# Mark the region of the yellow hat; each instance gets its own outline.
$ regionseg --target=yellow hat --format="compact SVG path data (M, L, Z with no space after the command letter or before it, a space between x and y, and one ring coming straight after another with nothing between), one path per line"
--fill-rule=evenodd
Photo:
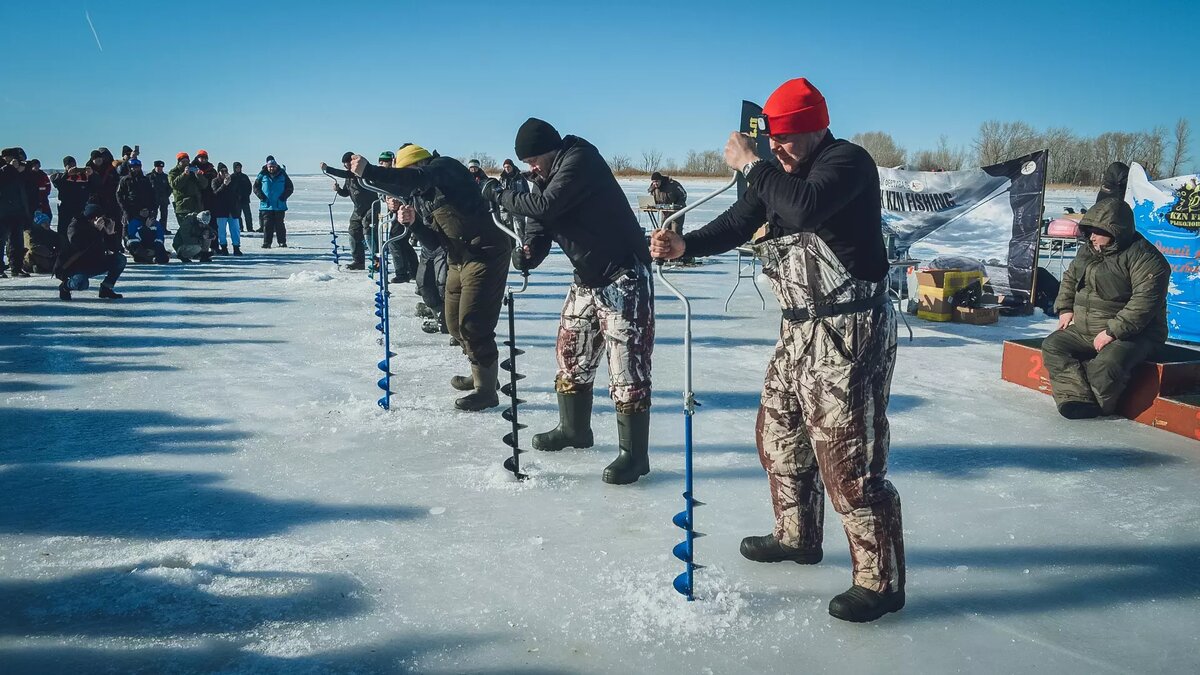
M396 152L394 163L394 168L402 168L410 166L418 162L432 157L431 153L422 147L412 143L401 146Z

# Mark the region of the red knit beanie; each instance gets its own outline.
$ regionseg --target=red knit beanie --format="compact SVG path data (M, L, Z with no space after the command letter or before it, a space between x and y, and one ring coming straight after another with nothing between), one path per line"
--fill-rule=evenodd
M772 135L792 134L813 132L828 128L829 124L828 110L823 95L805 78L796 78L786 82L775 90L767 100L762 110L767 119L768 132Z

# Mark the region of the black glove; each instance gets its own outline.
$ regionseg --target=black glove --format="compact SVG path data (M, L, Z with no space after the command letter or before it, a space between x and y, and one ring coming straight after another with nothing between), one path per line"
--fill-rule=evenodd
M523 246L517 246L512 252L511 256L513 267L518 270L526 273L529 269L530 260L526 258Z
M481 193L484 199L491 203L499 203L499 196L502 190L500 183L496 178L488 178L481 183Z

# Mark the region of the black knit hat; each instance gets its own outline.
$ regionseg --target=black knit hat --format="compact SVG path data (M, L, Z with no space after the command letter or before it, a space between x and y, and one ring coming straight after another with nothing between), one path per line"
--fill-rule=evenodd
M547 153L562 148L562 139L558 131L550 124L542 120L530 117L518 130L515 141L515 152L518 158L523 160Z
M662 182L664 178L660 172L655 171L651 175L651 180L654 181Z
M354 154L353 152L348 151L343 154L342 159L341 158L342 163L350 163Z

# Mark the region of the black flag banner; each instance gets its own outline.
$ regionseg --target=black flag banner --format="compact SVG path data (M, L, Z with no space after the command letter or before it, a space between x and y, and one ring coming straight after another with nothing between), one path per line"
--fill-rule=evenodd
M997 293L1010 296L1021 302L1028 302L1032 291L1044 200L1047 152L1043 150L994 165L961 171L923 172L879 168L884 229L897 237L897 250L907 250L919 241L923 250L935 255L949 253L969 256L983 261L989 282ZM1002 229L1005 236L997 236Z
M756 149L758 156L762 159L771 159L772 155L769 144L769 137L766 130L764 117L761 106L749 101L743 100L742 104L739 131L756 139L757 145ZM746 188L746 178L739 173L737 181L737 197L741 198Z

